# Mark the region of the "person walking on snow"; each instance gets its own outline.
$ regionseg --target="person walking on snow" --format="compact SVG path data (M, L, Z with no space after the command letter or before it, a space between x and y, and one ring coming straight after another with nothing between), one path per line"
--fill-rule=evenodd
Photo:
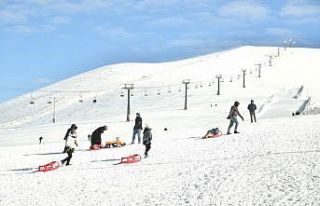
M238 110L238 107L240 103L237 101L235 101L233 106L231 107L228 117L226 118L231 120L230 121L228 128L227 134L231 134L230 131L230 130L234 123L235 124L234 133L240 133L237 130L238 126L239 122L238 124L237 115L238 117L239 115L243 122L244 120L244 118L243 117Z
M42 135L40 138L39 136L39 144L41 144L43 139Z
M71 137L71 133L76 133L77 126L76 125L76 124L72 124L70 128L69 127L64 137L65 142L65 146L63 152L64 153L68 152L66 151L67 149L67 142L70 135Z
M143 132L143 145L145 145L145 150L144 155L146 159L148 157L148 153L151 148L151 143L152 137L151 128L147 125L146 125Z
M62 165L66 162L67 167L69 164L70 166L70 161L72 157L73 152L74 152L76 147L78 146L77 140L77 136L76 129L77 131L77 126L73 126L71 131L70 132L68 138L67 136L66 145L66 151L68 156L65 159L61 160L61 165Z
M255 104L254 105L254 100L251 100L251 102L248 106L247 109L248 109L250 113L251 123L253 123L253 119L255 123L256 122L256 118L255 111L257 108Z
M142 119L139 113L136 113L135 124L133 129L132 144L134 144L135 140L136 133L138 137L138 141L139 145L141 141L140 135L141 137L142 123Z

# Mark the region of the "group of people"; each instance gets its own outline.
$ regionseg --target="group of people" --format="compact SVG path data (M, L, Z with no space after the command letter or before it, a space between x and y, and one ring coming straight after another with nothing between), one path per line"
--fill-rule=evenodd
M72 158L72 154L74 153L75 149L78 145L77 138L77 128L76 124L72 124L70 128L69 127L64 137L65 142L65 146L63 152L63 153L67 153L67 157L62 160L61 159L61 164L64 165L70 165L70 161ZM146 159L148 157L148 153L151 148L151 143L152 137L151 128L146 124L143 131L143 145L145 145L145 150L144 155ZM102 141L101 135L109 128L106 126L102 126L96 129L95 129L91 135L89 135L91 143L91 147L95 145L101 145ZM143 128L142 125L142 119L139 113L136 114L135 123L133 129L132 145L133 144L134 144L135 137L138 136L138 142L140 145L141 139L141 132ZM119 144L124 147L125 143L118 138L116 140L117 144Z
M145 147L144 155L146 159L148 157L148 153L151 148L151 144L152 136L151 128L146 124L144 128L143 128L142 123L142 119L139 113L136 113L135 123L133 128L133 132L132 139L131 143L134 144L136 136L138 137L138 144L142 143L141 142L141 131L143 130L143 137L142 142ZM77 126L73 123L67 131L64 138L65 142L65 146L63 152L67 153L67 157L61 161L62 164L66 163L66 165L70 165L70 161L73 153L78 145L77 140ZM235 101L231 108L229 113L227 117L230 121L227 132L227 134L231 134L230 129L235 125L234 129L234 133L239 133L238 128L239 123L237 119L238 115L244 122L243 116L239 113L238 106L241 104L237 101ZM108 128L107 126L103 126L94 130L90 136L91 146L96 145L101 145L102 140L101 136ZM256 117L255 112L257 108L253 100L252 99L247 108L250 114L251 123L256 122ZM208 131L206 135L207 136L209 132L214 134L219 132L219 128L215 128Z
M227 117L230 121L227 132L227 134L231 134L231 132L230 131L234 124L235 124L234 133L239 133L238 128L239 123L237 119L237 115L238 116L244 121L244 118L240 113L238 109L238 106L241 104L237 101L235 101L233 106L231 108L229 113ZM251 102L248 106L247 108L249 111L250 115L251 123L256 122L256 117L255 112L257 108L255 104L254 105L254 100L251 100Z
M151 128L146 124L144 128L144 130L142 126L142 119L140 115L140 113L136 113L135 123L133 129L133 131L132 142L130 143L134 144L135 142L135 137L138 136L138 144L140 144L141 140L141 134L142 128L143 130L143 141L143 145L145 145L145 150L144 154L145 158L148 157L148 153L151 148L151 143L152 137Z

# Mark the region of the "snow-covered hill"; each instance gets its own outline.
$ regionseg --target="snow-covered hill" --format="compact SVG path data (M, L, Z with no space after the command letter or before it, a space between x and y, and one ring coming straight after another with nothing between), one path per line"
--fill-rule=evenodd
M319 140L320 132L316 132L320 121L319 116L290 116L296 112L316 111L320 104L320 85L318 81L320 62L320 49L293 48L281 49L270 47L255 47L248 46L180 61L161 63L128 63L105 66L65 80L1 104L0 109L0 160L1 174L0 205L186 205L295 205L316 204L320 203L319 190ZM108 130L103 137L103 141L119 136L129 143L131 139L133 122L126 122L126 110L127 104L126 91L121 89L127 83L134 83L133 95L131 99L131 121L136 112L140 112L144 122L149 124L153 129L154 138L149 158L131 166L111 165L124 156L143 152L143 145L131 145L121 148L88 152L87 135L99 126L108 125ZM62 159L65 155L60 153L63 147L63 135L72 122L79 126L78 132L80 145L72 160L74 166L61 168L53 173L30 173L29 169L54 160ZM239 109L247 121L240 123L240 135L223 136L218 139L201 140L194 138L203 135L211 127L219 127L225 134L228 123L226 117L231 106L236 99L241 102ZM258 105L258 123L254 124L249 123L249 116L246 108L252 98ZM188 92L188 110L184 110L184 86L182 82L186 79L190 80ZM217 75L221 74L223 78L221 85L221 95L217 95ZM38 145L39 136L44 136L44 145ZM243 88L243 69L246 69L245 88ZM257 64L261 64L261 78ZM54 116L56 123L51 123ZM162 131L166 127L168 131Z

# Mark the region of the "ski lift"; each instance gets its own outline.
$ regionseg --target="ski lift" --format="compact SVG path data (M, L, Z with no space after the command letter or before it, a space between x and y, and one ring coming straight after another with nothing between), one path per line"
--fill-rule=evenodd
M211 83L209 83L208 86L211 87Z
M97 97L95 96L92 102L93 103L97 103Z
M51 104L52 104L52 101L50 100L46 103Z
M180 93L182 91L180 86L178 90Z
M203 86L201 82L200 86L202 89Z
M172 92L170 87L169 89L168 87L168 93L171 93Z
M144 96L148 96L146 89L144 95Z
M195 89L199 88L198 87L198 85L195 85Z
M161 94L159 89L157 92L157 95L160 95Z

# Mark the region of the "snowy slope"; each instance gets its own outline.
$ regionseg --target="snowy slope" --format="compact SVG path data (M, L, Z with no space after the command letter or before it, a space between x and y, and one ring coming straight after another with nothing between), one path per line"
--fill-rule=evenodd
M0 143L0 205L306 205L319 205L319 139L320 133L317 129L320 122L319 115L291 117L291 113L297 111L306 100L311 99L307 107L320 107L320 86L318 82L320 49L290 48L280 50L280 57L277 56L277 48L247 46L195 58L173 62L152 64L146 63L128 63L105 66L65 80L1 104ZM107 124L109 129L103 137L103 142L120 135L127 143L131 141L133 122L126 122L126 93L120 98L121 89L125 83L134 83L131 113L140 112L144 121L152 127L154 138L149 158L132 165L114 165L121 157L136 153L143 154L143 145L129 145L122 148L101 150L92 152L87 151L89 144L86 137L97 127ZM37 166L64 158L66 154L62 154L64 133L71 123L76 123L79 127L78 132L80 145L72 160L72 166L64 167L49 173L34 173ZM240 101L240 111L245 116L246 122L240 122L240 135L223 136L218 139L198 140L211 127L219 127L225 133L228 123L226 117L231 106L236 99ZM251 125L246 107L252 98L258 105L258 123ZM183 110L184 102L184 79L190 79L188 94L188 110ZM217 95L217 81L215 76L222 73L221 95ZM247 69L246 88L242 88L242 69ZM262 77L258 78L257 63L262 65ZM38 145L38 136L44 136L44 145ZM52 122L55 101L56 123ZM272 66L269 66L269 55L273 55ZM163 131L164 126L168 128L168 132ZM95 98L98 103L91 103Z

